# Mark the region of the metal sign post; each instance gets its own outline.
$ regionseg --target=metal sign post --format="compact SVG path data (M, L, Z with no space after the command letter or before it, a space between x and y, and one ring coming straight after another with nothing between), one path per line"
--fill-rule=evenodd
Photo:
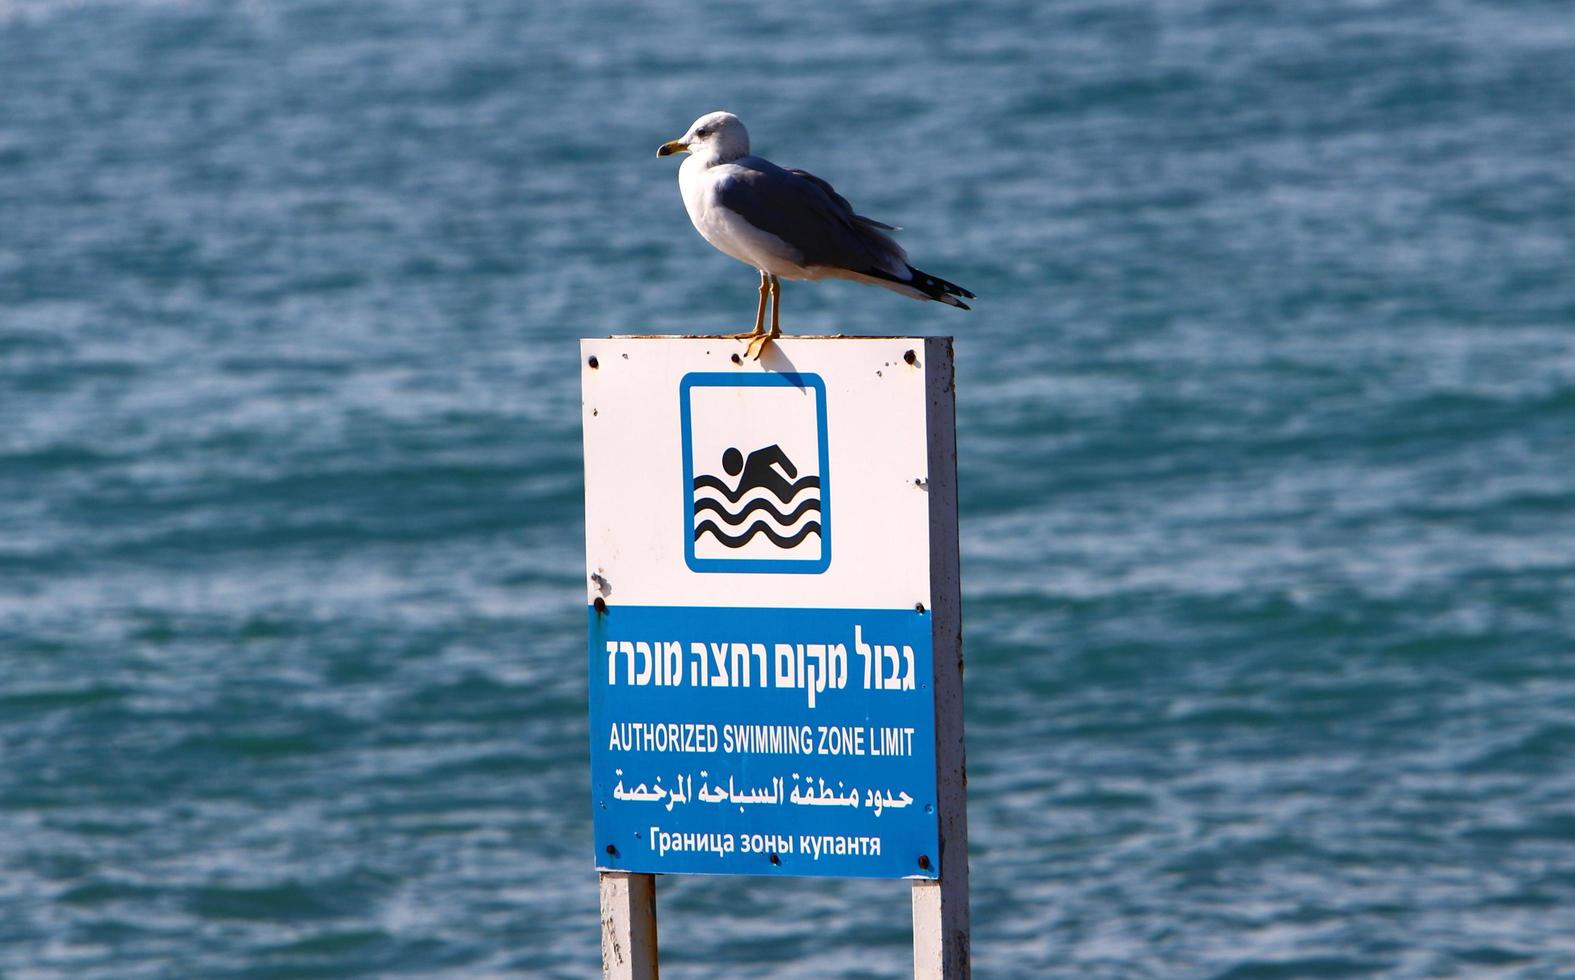
M597 867L601 874L604 974L653 978L657 971L654 874L685 873L899 878L912 880L916 977L968 976L968 901L952 355L950 338L781 338L756 363L739 357L740 344L715 338L628 337L582 341L592 781Z

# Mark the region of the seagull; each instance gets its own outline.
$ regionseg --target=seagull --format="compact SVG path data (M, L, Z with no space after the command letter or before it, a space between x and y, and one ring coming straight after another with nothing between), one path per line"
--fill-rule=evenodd
M880 286L921 301L933 300L966 310L975 293L910 266L904 249L886 233L898 228L858 214L828 182L801 169L786 169L750 153L749 135L740 119L729 112L719 111L700 116L682 137L663 144L657 151L658 158L687 151L690 155L679 168L679 187L690 219L699 234L720 251L757 269L761 280L754 330L729 336L749 339L748 356L757 360L765 346L779 335L780 278L815 280L836 277ZM771 321L769 334L764 325L767 296L771 297Z

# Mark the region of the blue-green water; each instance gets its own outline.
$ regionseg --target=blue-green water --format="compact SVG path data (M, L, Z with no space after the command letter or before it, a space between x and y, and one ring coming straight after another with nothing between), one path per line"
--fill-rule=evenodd
M714 107L738 111L766 156L831 178L865 213L900 224L916 263L980 293L970 315L850 284L785 286L789 331L955 333L958 345L975 960L982 977L1545 977L1575 972L1575 20L1557 0L1329 0L754 5L0 0L0 976L28 978L596 975L598 926L589 832L576 337L617 332L741 329L753 313L755 276L693 235L659 144ZM659 884L667 976L902 976L909 909L900 883L677 878Z

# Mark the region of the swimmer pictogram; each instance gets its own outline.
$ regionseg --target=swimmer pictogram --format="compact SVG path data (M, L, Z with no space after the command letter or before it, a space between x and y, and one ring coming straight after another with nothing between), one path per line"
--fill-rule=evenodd
M732 484L713 474L700 474L693 479L695 527L693 533L696 541L709 534L725 547L738 550L760 535L782 550L793 549L811 535L821 534L820 476L812 475L799 476L799 469L777 443L755 449L746 456L736 447L728 447L721 456L722 471L733 480Z
M808 373L693 372L682 377L679 387L683 468L681 532L687 568L693 572L733 574L821 574L830 567L833 540L826 389L820 376Z

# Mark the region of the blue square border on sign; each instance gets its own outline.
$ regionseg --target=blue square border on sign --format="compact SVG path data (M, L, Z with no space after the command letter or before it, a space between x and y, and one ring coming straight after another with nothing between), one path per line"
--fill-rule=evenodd
M679 387L681 422L681 449L683 460L685 563L691 571L702 573L731 573L820 574L829 567L831 560L831 535L828 431L825 383L817 374L792 372L747 374L719 372L691 372L681 379ZM691 403L690 392L697 387L779 387L812 388L817 394L817 435L821 484L820 513L821 556L817 559L700 558L695 555Z

